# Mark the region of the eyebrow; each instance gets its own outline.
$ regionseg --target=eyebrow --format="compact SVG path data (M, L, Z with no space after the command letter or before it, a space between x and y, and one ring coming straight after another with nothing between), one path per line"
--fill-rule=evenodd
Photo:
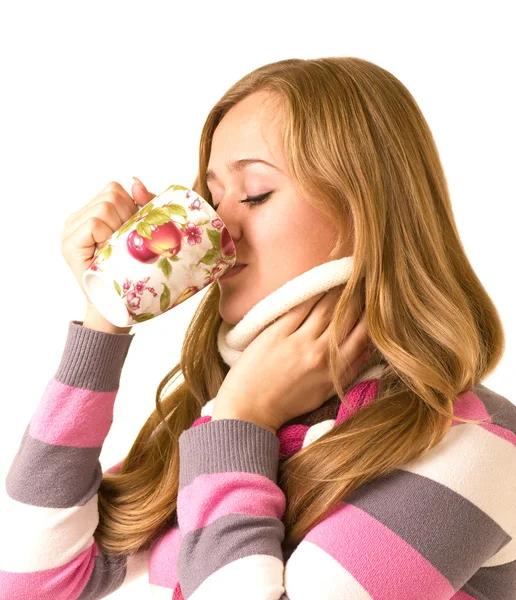
M240 172L248 166L252 164L259 163L264 164L280 172L282 171L279 168L272 164L262 159L252 158L248 158L246 159L242 159L231 162L230 163L226 162L225 165L228 170L232 172ZM212 170L208 169L205 174L205 178L207 182L211 180L219 180L215 174Z

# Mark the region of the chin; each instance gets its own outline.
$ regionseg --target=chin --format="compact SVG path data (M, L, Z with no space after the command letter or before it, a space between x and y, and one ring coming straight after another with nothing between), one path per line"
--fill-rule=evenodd
M227 324L231 325L235 325L243 318L244 314L242 311L237 308L236 310L232 310L226 305L221 301L219 305L219 312L222 318Z

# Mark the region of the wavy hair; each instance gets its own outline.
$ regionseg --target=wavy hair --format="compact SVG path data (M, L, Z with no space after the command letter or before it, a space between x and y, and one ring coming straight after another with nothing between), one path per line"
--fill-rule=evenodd
M338 226L339 233L330 260L349 231L348 216L352 218L354 237L354 269L335 307L330 326L329 355L331 376L340 401L346 403L339 377L339 348L347 304L360 294L376 356L386 366L378 379L378 397L312 443L284 461L279 470L278 484L286 495L285 545L295 545L326 515L357 488L425 454L442 439L455 419L466 424L483 422L455 417L452 410L457 396L483 380L496 368L505 348L504 331L498 311L469 262L454 219L447 183L431 131L413 96L394 75L371 62L355 57L331 57L281 60L258 68L237 81L210 110L200 137L199 170L191 189L213 204L205 178L215 128L231 107L254 92L267 91L283 127L284 152L291 176L300 193ZM215 397L229 369L218 352L217 332L222 319L218 310L220 289L213 283L200 302L186 332L179 361L157 386L155 409L146 421L117 473L105 472L98 492L100 521L93 537L106 552L130 554L147 548L168 528L177 522L176 508L179 474L178 438L200 415L202 406ZM184 379L166 394L166 387L181 375Z

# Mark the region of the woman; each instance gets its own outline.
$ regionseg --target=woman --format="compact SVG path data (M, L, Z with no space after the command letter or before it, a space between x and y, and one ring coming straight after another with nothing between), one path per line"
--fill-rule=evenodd
M109 428L123 364L134 335L105 321L89 302L85 321L72 321L61 364L26 432L6 480L3 546L11 548L30 518L23 549L1 559L0 587L9 597L30 598L36 580L44 598L92 599L105 597L146 572L155 598L366 599L508 598L516 595L516 406L479 382L493 372L504 353L504 334L498 312L467 259L454 219L445 177L431 132L412 95L390 72L362 59L346 57L284 60L258 68L233 85L209 113L200 141L199 171L192 189L212 204L228 228L244 268L212 286L202 300L186 334L180 360L159 385L155 407L124 461L102 474L98 458ZM96 247L153 197L140 182L133 185L132 196L114 182L64 224L63 253L79 283ZM184 381L162 398L164 387L182 372Z

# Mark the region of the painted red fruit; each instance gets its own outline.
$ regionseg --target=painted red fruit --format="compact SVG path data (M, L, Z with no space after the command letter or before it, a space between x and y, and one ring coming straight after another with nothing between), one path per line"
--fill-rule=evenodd
M137 260L143 263L150 264L156 262L160 256L148 248L144 243L145 238L139 235L135 229L128 235L126 243L129 254Z
M171 221L161 225L151 225L151 239L143 238L144 245L151 251L165 257L172 258L178 254L182 246L182 242L184 237L180 228L178 228L174 222Z
M229 256L235 254L236 250L233 242L228 230L225 226L221 232L220 241L221 239L221 251L224 256Z

